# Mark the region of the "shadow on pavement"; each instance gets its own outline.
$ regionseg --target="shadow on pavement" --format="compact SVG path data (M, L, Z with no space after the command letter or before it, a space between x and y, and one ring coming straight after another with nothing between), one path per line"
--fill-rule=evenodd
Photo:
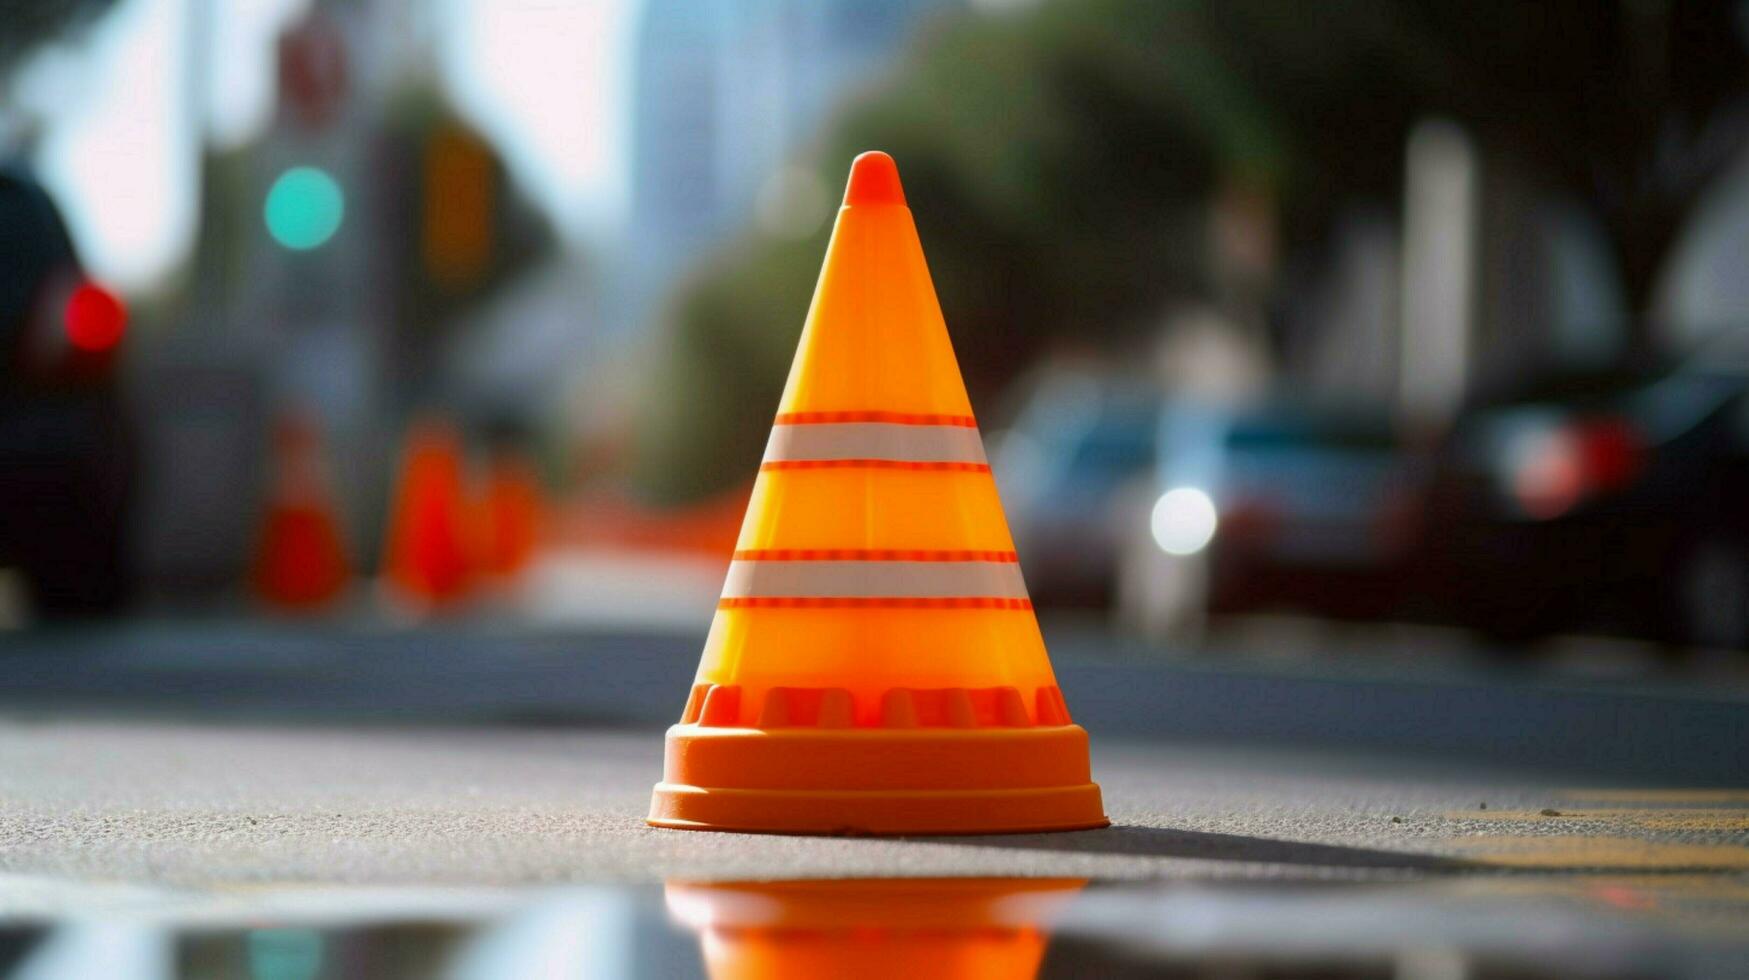
M1389 851L1369 848L1292 841L1236 834L1115 824L1105 829L1064 833L932 838L932 842L1022 850L1155 857L1338 868L1393 869L1434 872L1469 871L1491 868L1487 863L1443 856Z

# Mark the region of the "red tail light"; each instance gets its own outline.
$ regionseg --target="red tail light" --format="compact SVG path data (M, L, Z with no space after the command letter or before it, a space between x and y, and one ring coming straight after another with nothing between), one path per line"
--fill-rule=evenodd
M125 333L127 318L126 310L120 299L100 286L88 282L82 284L73 291L66 304L64 318L68 341L79 351L91 354L104 353L116 348Z
M1623 419L1606 418L1575 421L1525 439L1513 454L1510 488L1524 514L1542 520L1560 516L1591 494L1619 489L1633 482L1643 467L1644 441L1637 429Z
M1595 419L1576 426L1576 438L1585 475L1593 488L1600 490L1614 490L1631 483L1643 467L1644 442L1639 431L1623 419Z

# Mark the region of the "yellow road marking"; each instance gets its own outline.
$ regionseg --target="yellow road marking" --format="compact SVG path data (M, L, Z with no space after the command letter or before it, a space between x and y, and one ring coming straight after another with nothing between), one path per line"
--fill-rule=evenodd
M1749 803L1749 789L1643 789L1567 789L1559 791L1558 795L1564 798L1604 802L1661 804L1690 804Z
M1563 821L1602 821L1636 828L1727 833L1749 832L1749 809L1704 809L1564 808L1557 811L1503 810L1455 811L1443 815L1449 819L1470 821L1556 823Z

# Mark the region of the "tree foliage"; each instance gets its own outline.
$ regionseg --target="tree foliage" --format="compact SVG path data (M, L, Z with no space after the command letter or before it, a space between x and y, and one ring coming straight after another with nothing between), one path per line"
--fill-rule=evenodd
M824 135L813 162L826 186L838 186L857 151L881 147L897 158L975 406L1053 338L1108 340L1135 329L1166 300L1202 289L1202 203L1216 180L1236 178L1270 187L1287 250L1319 239L1335 210L1358 199L1396 201L1407 128L1430 114L1461 119L1485 144L1505 146L1549 180L1593 202L1615 235L1630 292L1639 300L1700 173L1672 186L1659 154L1696 143L1741 89L1742 45L1730 4L1387 0L1049 0L1018 15L961 16L927 30L882 87L841 111ZM637 476L646 491L671 500L693 497L750 478L802 324L829 227L805 241L780 241L749 231L682 288L669 306L657 382L651 386Z
M42 44L90 21L113 5L114 0L5 0L0 5L0 79L22 61L24 56Z

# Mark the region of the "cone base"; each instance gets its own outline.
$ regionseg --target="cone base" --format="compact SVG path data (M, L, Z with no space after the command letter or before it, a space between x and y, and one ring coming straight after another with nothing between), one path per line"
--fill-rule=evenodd
M1108 826L1099 787L1088 779L1086 733L1076 725L1010 730L794 730L710 729L681 724L668 732L666 780L655 787L647 823L671 829L823 835L966 835L1086 830Z

